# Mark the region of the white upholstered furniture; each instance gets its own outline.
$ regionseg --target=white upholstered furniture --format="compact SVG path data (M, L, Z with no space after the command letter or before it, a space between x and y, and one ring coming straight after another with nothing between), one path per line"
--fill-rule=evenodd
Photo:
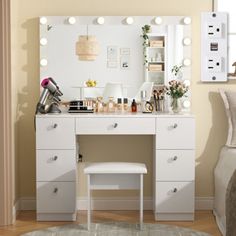
M140 189L140 229L142 229L143 217L143 174L147 174L147 170L145 164L139 163L117 162L104 162L102 163L92 163L88 164L84 169L84 173L88 176L87 180L88 194L88 211L87 218L88 230L90 230L91 216L91 190L111 190L134 189Z
M193 115L184 115L162 114L161 115L149 114L71 114L64 113L57 115L36 115L36 142L37 174L36 178L37 182L37 220L75 220L76 212L76 188L81 187L77 184L76 173L76 160L79 150L76 140L76 135L88 135L92 134L107 135L152 135L155 141L153 146L154 150L154 157L153 161L154 175L152 183L150 185L154 184L153 208L156 220L194 220L194 175L195 167L194 160L195 138L195 123Z

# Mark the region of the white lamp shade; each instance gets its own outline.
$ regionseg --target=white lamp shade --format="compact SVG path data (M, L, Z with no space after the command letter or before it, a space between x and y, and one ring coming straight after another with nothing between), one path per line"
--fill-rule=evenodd
M104 89L103 96L103 97L106 101L109 97L113 97L115 100L115 102L117 98L123 98L123 88L122 84L118 83L107 83Z

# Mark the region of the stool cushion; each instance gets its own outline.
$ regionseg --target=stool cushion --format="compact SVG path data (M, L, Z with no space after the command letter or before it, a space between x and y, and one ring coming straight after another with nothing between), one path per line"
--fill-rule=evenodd
M147 172L147 170L145 164L141 163L137 163L121 162L99 162L97 163L89 163L85 166L84 171L85 174L124 174L122 173L131 174L146 174Z

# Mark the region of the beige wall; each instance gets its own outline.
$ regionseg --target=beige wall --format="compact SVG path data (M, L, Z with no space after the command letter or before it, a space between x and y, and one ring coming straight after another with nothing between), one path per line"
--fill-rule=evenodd
M130 0L121 0L117 1L105 0L39 0L12 0L12 33L13 39L12 43L13 49L13 82L15 85L15 103L17 127L18 163L19 195L24 197L35 196L35 136L33 119L35 110L35 106L39 96L39 45L38 41L39 35L38 21L37 17L41 15L190 15L192 19L192 94L193 112L196 116L196 148L196 196L213 196L213 169L217 161L220 148L225 143L227 125L222 102L217 92L219 87L231 88L236 86L232 83L216 84L206 84L200 83L200 12L211 10L211 0L148 0L144 1ZM150 197L152 190L151 174L152 166L152 137L112 137L112 143L106 136L98 140L94 137L82 137L80 141L81 145L81 151L84 155L86 160L95 161L97 155L104 156L104 160L117 160L120 156L122 160L129 160L146 161L149 167L150 173L145 179L145 195ZM82 189L79 195L84 195L84 180L80 173L80 177ZM111 150L119 150L119 154ZM103 154L109 155L106 158Z

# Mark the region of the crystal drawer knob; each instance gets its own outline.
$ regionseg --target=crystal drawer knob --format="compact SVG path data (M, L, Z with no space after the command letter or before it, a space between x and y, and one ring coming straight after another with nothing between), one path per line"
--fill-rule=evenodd
M58 192L58 188L54 188L53 192L56 193Z
M55 123L53 126L53 128L57 128L58 124Z
M174 129L178 127L179 126L175 123L173 126Z
M171 191L174 193L175 193L179 190L176 188L175 188Z
M176 156L175 156L171 159L174 161L175 161L179 158Z
M53 159L55 162L58 158L58 156L54 156Z
M116 128L117 128L118 124L116 123L114 123L113 127Z

